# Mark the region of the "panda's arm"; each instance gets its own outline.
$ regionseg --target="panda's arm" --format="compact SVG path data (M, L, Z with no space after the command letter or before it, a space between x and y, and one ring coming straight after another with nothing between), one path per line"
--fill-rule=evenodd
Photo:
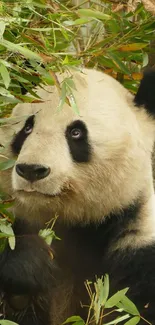
M46 292L48 289L48 287L54 285L55 274L57 273L57 269L54 261L52 257L52 253L49 246L45 243L43 239L36 234L33 234L27 230L29 230L25 221L17 220L14 227L14 230L16 238L16 245L14 250L10 249L9 244L6 248L0 255L0 291L2 291L13 294L36 294L43 291Z
M107 271L110 277L111 287L116 288L120 290L124 288L129 287L127 295L136 305L141 315L146 319L152 324L155 325L155 244L150 245L142 247L138 249L128 249L114 252L108 259L109 260L107 264L108 268ZM147 324L141 320L140 324Z

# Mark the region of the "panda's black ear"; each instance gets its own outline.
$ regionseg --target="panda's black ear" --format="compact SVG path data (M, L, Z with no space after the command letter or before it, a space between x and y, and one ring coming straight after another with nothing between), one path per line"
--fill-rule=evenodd
M146 108L147 112L155 118L155 70L151 69L144 72L143 79L142 79L138 90L134 100L136 106L142 106L142 105Z

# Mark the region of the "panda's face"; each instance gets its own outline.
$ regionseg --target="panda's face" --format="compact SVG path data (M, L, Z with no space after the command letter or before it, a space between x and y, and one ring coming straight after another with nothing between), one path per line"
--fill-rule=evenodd
M77 90L75 95L80 114L78 115L66 103L61 111L57 109L59 101L59 96L55 88L52 93L42 91L41 96L46 99L46 103L21 105L17 115L30 115L21 124L17 125L16 133L12 142L12 152L18 157L12 173L12 186L14 194L23 211L29 211L30 219L44 216L47 221L56 215L71 222L95 220L100 220L110 213L118 210L133 203L134 199L139 196L142 189L146 184L149 172L147 167L150 156L149 150L152 144L152 137L150 143L150 147L146 149L146 144L148 140L144 141L147 131L150 135L153 129L145 123L145 129L141 128L138 118L142 120L146 119L145 114L139 116L133 106L132 100L125 89L113 79L101 73L89 70L86 75L75 74L74 78Z

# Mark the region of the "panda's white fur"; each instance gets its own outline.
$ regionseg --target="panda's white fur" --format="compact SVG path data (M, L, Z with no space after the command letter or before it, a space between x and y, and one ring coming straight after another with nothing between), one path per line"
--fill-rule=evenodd
M76 87L73 91L79 111L79 116L66 102L61 110L58 109L60 97L57 87L45 87L45 89L38 89L38 93L42 100L42 103L20 104L14 108L9 127L4 127L0 134L2 143L8 143L11 135L18 134L23 127L28 116L35 115L35 120L33 130L25 140L17 157L15 166L12 170L1 172L0 177L0 183L2 187L7 189L15 198L14 212L17 218L23 218L42 227L57 214L60 223L73 227L81 225L86 228L93 224L97 227L106 224L106 220L118 217L124 211L138 202L140 207L136 214L136 218L129 219L123 229L126 235L120 235L117 240L109 242L107 251L111 254L129 249L139 250L147 248L155 244L155 198L153 184L151 159L155 137L155 124L154 117L149 114L145 107L136 107L134 97L118 82L109 76L96 70L83 69L82 72L72 71L68 74L63 75L59 74L58 78L60 85L64 77L72 75ZM80 163L73 160L65 135L66 129L72 122L78 120L83 121L88 131L88 140L90 147L90 161ZM16 169L17 164L35 164L49 167L51 171L47 177L32 183L17 174ZM5 153L10 157L14 156L8 146ZM57 314L57 304L53 313ZM75 286L71 281L70 287ZM76 247L74 253L76 254Z
M91 221L100 222L112 212L116 212L134 202L135 198L141 195L143 200L149 200L153 192L150 160L154 138L154 124L143 110L137 110L134 106L132 97L124 87L109 76L98 71L86 69L82 72L73 72L76 87L75 96L80 115L75 114L71 107L65 104L62 110L58 111L58 106L60 98L56 86L39 91L39 95L44 101L38 104L18 104L14 110L13 116L26 116L36 113L35 129L25 142L17 159L16 163L37 164L45 165L51 167L51 172L48 177L31 185L25 179L18 176L14 168L12 175L12 189L22 210L31 218L33 214L45 222L56 214L70 222L76 222L80 220L87 222ZM92 150L92 158L90 164L78 164L73 162L65 137L65 129L72 121L80 119L85 122L88 129L90 143ZM23 125L19 123L14 125L16 133Z

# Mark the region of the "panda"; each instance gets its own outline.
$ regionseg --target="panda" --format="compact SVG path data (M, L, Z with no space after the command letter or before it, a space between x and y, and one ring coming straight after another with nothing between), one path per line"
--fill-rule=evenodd
M57 325L63 323L69 316L79 315L86 320L88 310L80 305L89 305L89 298L84 283L85 279L92 281L108 272L110 279L110 296L123 288L129 287L128 296L135 303L143 317L155 325L155 199L152 169L152 155L155 138L155 71L151 70L145 73L135 97L116 80L104 73L93 69L84 69L80 71L72 70L58 76L60 84L64 78L72 77L75 87L74 94L79 113L75 112L69 103L65 102L61 110L59 106L60 98L58 87L39 88L38 93L41 99L40 103L20 103L14 108L9 125L1 129L0 141L5 147L7 156L16 159L14 167L0 173L0 184L15 200L13 211L15 217L14 230L16 238L16 245L14 251L8 246L0 255L0 285L2 318L14 321L21 325ZM49 247L38 234L39 230L44 228L56 215L55 233L61 240L54 240ZM145 324L142 318L140 324Z

